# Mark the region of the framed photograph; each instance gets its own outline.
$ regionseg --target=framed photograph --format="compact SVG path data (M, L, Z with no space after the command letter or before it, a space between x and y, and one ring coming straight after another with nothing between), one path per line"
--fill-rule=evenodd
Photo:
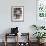
M37 9L36 16L36 24L39 25L46 25L46 0L37 0L36 4L37 2L36 7L36 11Z
M24 6L12 6L11 9L11 21L14 22L23 22L24 20Z
M37 3L37 14L39 18L46 18L46 3L45 5L46 1L46 0L38 0Z

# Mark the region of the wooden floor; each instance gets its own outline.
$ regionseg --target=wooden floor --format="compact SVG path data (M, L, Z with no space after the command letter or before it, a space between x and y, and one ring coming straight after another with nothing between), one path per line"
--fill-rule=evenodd
M9 42L7 46L15 46L15 41L14 43L10 42L10 44ZM31 44L30 42L30 46L37 46L37 43L32 42ZM3 41L2 44L0 41L0 46L4 46L4 45ZM40 46L46 46L46 43L43 43L45 44ZM21 46L22 46L22 45L21 44ZM24 46L25 46L25 45L24 44Z

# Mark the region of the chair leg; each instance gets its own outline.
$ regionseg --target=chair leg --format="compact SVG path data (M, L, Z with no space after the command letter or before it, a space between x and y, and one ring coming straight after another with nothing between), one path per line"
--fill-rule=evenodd
M5 46L7 46L7 36L6 35L8 34L5 34L5 39L4 43L5 41Z
M7 46L7 42L6 41L4 42L5 46Z

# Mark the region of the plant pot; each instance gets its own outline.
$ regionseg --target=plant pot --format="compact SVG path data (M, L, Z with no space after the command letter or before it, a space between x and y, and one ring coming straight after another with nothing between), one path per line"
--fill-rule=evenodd
M45 39L39 39L36 41L40 44L43 43Z
M37 39L37 43L40 43L40 39Z
M46 39L40 39L40 43L44 43L44 40Z

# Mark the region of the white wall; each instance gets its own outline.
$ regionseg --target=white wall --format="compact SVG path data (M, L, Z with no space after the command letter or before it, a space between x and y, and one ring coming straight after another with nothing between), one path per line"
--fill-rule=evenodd
M31 35L32 35L32 31L30 26L33 24L36 24L36 0L0 0L0 34L1 34L5 32L6 32L6 30L12 27L14 27L18 26L19 27L19 31L22 32L29 32L30 34ZM24 6L24 22L11 22L11 6ZM8 31L9 33L9 30Z

